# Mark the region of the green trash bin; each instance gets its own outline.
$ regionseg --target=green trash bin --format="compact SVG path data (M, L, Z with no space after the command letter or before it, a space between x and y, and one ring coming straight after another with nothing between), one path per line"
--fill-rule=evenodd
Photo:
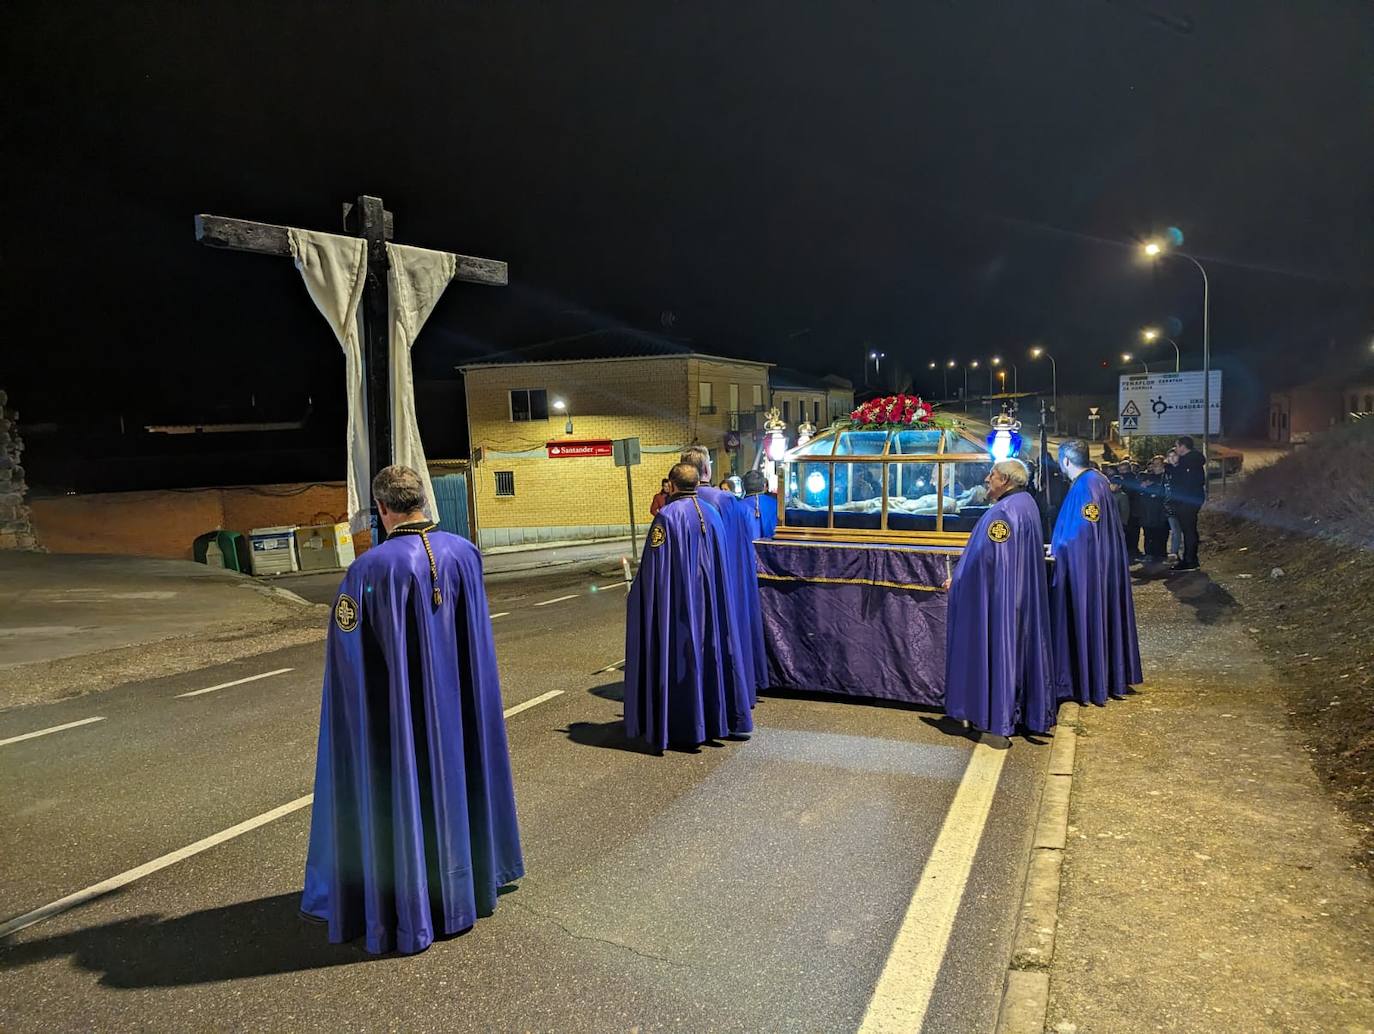
M242 573L248 570L247 544L243 535L238 532L219 529L199 536L193 542L193 557L195 561L204 564L209 564ZM213 548L221 562L215 564L211 558Z

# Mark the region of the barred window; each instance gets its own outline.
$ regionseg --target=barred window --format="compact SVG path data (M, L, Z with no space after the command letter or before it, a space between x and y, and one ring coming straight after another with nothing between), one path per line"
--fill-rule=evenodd
M513 497L515 494L515 480L513 471L495 471L496 497Z

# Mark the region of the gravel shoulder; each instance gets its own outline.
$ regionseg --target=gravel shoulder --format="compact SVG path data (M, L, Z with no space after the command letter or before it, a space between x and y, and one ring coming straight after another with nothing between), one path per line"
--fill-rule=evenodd
M1298 585L1269 577L1268 560L1232 539L1223 546L1218 525L1209 524L1203 555L1209 572L1138 582L1136 596L1147 682L1137 695L1103 709L1082 709L1046 1029L1058 1032L1183 1031L1374 1031L1374 898L1367 831L1332 787L1322 755L1332 748L1296 701L1313 692L1285 672L1269 609L1282 601L1296 628L1320 618L1303 607Z

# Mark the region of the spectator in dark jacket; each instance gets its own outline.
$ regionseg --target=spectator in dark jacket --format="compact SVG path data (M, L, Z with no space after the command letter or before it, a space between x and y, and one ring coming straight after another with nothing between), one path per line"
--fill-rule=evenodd
M1129 558L1133 561L1141 559L1141 536L1142 522L1140 518L1140 485L1139 476L1134 463L1127 459L1118 466L1123 491L1129 501L1129 505L1123 521L1123 528Z
M1195 570L1199 568L1198 547L1199 542L1198 516L1206 495L1206 478L1204 457L1194 449L1192 437L1180 436L1175 446L1179 459L1172 482L1173 497L1172 502L1174 513L1181 525L1183 536L1183 552L1173 570Z
M1164 491L1166 517L1170 530L1168 551L1173 560L1178 560L1182 553L1182 527L1173 508L1173 479L1178 465L1178 455L1175 448L1170 448L1165 456Z
M1146 560L1152 562L1163 562L1167 558L1169 527L1165 499L1165 474L1166 466L1164 457L1156 455L1151 459L1148 469L1139 476L1139 520L1144 532L1144 551Z

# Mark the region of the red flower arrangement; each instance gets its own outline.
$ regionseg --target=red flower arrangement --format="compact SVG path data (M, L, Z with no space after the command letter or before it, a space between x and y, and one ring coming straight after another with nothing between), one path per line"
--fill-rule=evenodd
M932 406L916 395L900 394L866 401L850 413L851 425L856 428L873 429L898 427L941 426L942 422L934 419Z

